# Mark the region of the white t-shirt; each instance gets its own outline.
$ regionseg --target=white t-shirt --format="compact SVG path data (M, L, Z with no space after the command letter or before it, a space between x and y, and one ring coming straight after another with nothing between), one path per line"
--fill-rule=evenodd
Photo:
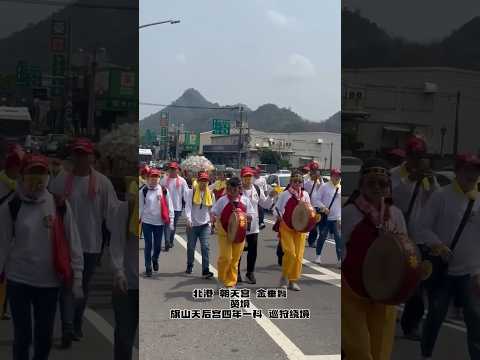
M210 223L210 208L204 205L200 206L192 203L193 189L188 189L186 194L185 207L185 215L188 221L192 222L192 226L201 226ZM213 203L215 203L215 197L212 191L211 194ZM201 195L201 199L203 199L204 194L202 191Z
M289 200L293 195L287 190L288 191L284 191L280 194L278 199L275 205L275 215L278 216L278 215L283 216L285 211L285 207L287 203ZM307 202L307 203L311 203L310 198L308 193L304 190L302 194L301 200Z
M72 187L72 191L68 199L71 205L74 218L77 224L82 244L84 253L100 253L103 238L102 225L104 221L110 232L116 224L114 217L116 213L115 209L118 204L118 199L112 184L110 180L105 176L92 168L92 172L96 179L96 194L94 200L89 197L89 176L74 176ZM50 182L49 188L52 193L60 195L65 195L66 189L67 173L62 172Z
M212 208L211 213L217 218L221 217L222 212L226 206L230 201L227 195L226 195L221 197L221 198L217 200ZM253 218L255 215L255 210L252 205L250 201L246 196L242 195L240 198L240 202L246 207L246 213Z
M177 178L169 178L168 176L161 179L160 185L167 188L171 197L174 211L182 211L182 200L185 201L185 197L188 190L189 190L188 185L186 181L183 177L178 176L179 181L179 185L177 188Z
M143 187L139 192L139 215L142 223L153 225L165 225L162 219L161 206L161 198L164 196L162 187L159 185L154 189L148 189L145 197ZM171 198L170 194L167 189L166 199L169 212L170 223L170 227L172 227L174 222L174 209Z
M328 216L328 220L335 221L341 220L341 214L342 216L341 207L341 187L339 184L337 194L335 195L336 188L330 181L321 186L318 191L314 191L311 198L312 206L320 208L328 208L334 196L335 196L335 199L332 205Z

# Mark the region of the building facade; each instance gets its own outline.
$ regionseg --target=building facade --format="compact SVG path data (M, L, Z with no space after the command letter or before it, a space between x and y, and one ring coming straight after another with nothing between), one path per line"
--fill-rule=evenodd
M342 133L345 153L355 147L357 151L383 151L404 146L405 140L410 134L415 133L423 135L429 143L429 151L436 154L452 154L454 150L456 124L458 124L458 152L465 151L478 152L480 145L477 134L468 126L478 115L477 105L480 98L480 72L440 67L406 67L396 68L342 69Z

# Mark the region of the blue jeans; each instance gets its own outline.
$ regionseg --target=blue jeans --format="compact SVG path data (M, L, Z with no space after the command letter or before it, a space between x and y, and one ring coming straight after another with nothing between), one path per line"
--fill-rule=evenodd
M343 247L340 234L339 234L337 226L337 221L333 220L328 220L323 223L319 223L317 227L319 235L317 242L316 251L317 256L321 255L325 241L329 232L333 234L335 242L336 248L337 260L340 260L342 257L342 247Z
M52 344L53 335L59 288L41 288L11 281L7 281L8 292L14 331L13 352L13 360L30 360L30 346L33 342L34 360L48 360Z
M201 226L193 226L191 229L187 230L187 269L193 269L194 261L194 254L196 246L197 240L200 240L202 257L202 273L205 274L209 272L209 246L208 242L210 230L209 223Z
M164 225L154 225L142 223L142 228L144 236L145 244L144 254L145 262L145 266L147 270L151 270L152 266L152 262L157 263L160 255L161 249L161 243L164 230ZM153 243L153 257L152 254L152 241Z
M165 238L165 247L173 247L174 243L174 239L176 232L178 221L182 213L182 211L174 211L174 230L172 231L169 226L165 226L164 232Z
M424 323L421 342L422 355L425 357L431 357L440 329L445 318L452 300L457 296L463 307L464 317L467 330L467 340L470 358L473 359L480 359L480 297L474 293L470 275L464 276L447 276L441 287L432 290L428 290L429 307L427 317Z
M318 223L309 233L307 241L309 246L312 247L314 246L318 238L319 233L318 230L317 230L320 225L320 223Z

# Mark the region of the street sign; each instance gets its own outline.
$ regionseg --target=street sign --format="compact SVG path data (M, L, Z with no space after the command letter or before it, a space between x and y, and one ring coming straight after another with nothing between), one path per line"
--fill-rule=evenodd
M57 37L52 37L50 40L50 50L55 53L64 53L65 51L66 46L65 43L65 38Z
M66 34L66 23L65 21L53 20L52 23L51 35L56 35L65 36Z
M167 127L168 129L169 124L168 113L164 112L161 112L160 115L160 127Z
M52 75L55 76L63 76L65 75L66 63L66 59L65 55L58 54L54 54L52 58Z
M27 63L23 61L19 61L17 64L16 71L16 85L19 86L26 86L30 84L30 73L29 68Z
M230 122L229 120L221 119L212 119L213 123L212 130L213 135L229 135L230 133Z

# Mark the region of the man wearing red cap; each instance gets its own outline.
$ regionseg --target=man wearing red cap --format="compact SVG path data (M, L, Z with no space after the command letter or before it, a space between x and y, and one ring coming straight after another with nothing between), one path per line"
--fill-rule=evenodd
M29 359L32 331L34 327L33 335L34 358L47 359L51 348L59 290L68 286L74 297L80 300L83 296L82 282L83 262L83 253L73 212L68 202L59 202L46 189L49 179L47 159L39 154L25 157L17 187L13 199L0 206L0 217L3 222L0 228L0 269L5 267L8 291L13 323L15 330L13 349L14 359ZM33 308L33 325L32 322L32 306Z
M333 234L335 242L338 265L340 265L343 251L343 245L341 241L340 225L341 221L341 184L340 186L341 172L337 169L332 169L330 173L331 175L331 180L312 193L312 205L316 208L317 212L322 214L322 219L317 225L317 231L319 235L316 246L316 256L315 263L322 264L321 256L324 244L329 233Z
M161 186L167 188L171 197L173 205L174 215L174 219L173 230L165 229L166 231L165 235L166 239L165 244L165 251L167 251L174 246L174 241L178 220L182 214L183 204L186 200L186 194L189 188L187 182L184 178L179 175L180 168L177 162L171 162L168 166L168 176L163 178L161 182Z
M173 224L174 216L172 200L169 191L158 183L161 174L159 170L155 169L151 169L148 174L147 181L147 185L139 191L139 215L145 242L144 255L145 259L146 277L152 277L152 265L155 272L159 270L158 262L161 249L161 240L165 233L165 228L173 229Z
M446 267L445 272L434 270L426 284L429 306L421 337L421 351L424 359L431 359L438 334L453 299L457 296L464 307L464 315L467 332L467 339L470 359L480 359L480 244L479 240L480 222L480 199L477 186L480 176L480 160L476 155L464 154L457 157L455 167L456 176L452 183L433 194L428 201L421 215L419 224L415 229L417 238L422 238L429 249L429 258L432 264L434 258L442 259Z
M247 247L247 270L246 277L249 284L256 284L255 271L255 267L257 256L259 225L259 208L270 208L273 204L277 194L274 190L267 197L262 189L253 183L253 177L257 171L249 167L245 167L241 169L242 189L242 194L248 198L254 210L254 214L250 223L250 227L247 231L246 241ZM240 273L240 257L238 267L238 282L242 282L243 280Z
M310 173L309 174L309 178L305 179L303 184L304 190L308 192L311 199L313 194L313 193L319 191L319 190L323 184L323 178L321 177L320 168L318 162L312 161L309 166ZM318 232L317 227L311 231L308 236L307 240L309 247L315 247L316 240L319 236Z
M199 172L196 184L194 184L192 189L187 190L185 205L185 213L187 221L187 235L188 239L187 248L187 266L186 273L191 274L193 269L195 248L197 240L200 240L202 259L202 276L208 279L212 278L214 274L209 269L209 246L208 242L212 223L210 215L210 211L215 201L215 196L208 186L209 180L209 176L207 172Z
M94 147L90 139L78 138L72 142L70 149L72 156L72 172L61 172L50 184L50 191L54 194L65 197L71 203L73 215L78 227L84 255L83 287L85 295L83 300L75 303L67 296L63 300L64 305L62 306L64 329L69 327L70 308L74 308L73 322L74 334L74 341L83 338L83 316L88 298L90 283L93 277L101 251L105 227L111 232L112 226L116 225L115 219L112 219L118 200L111 181L92 167Z
M415 236L416 229L419 225L419 220L422 214L425 210L426 203L429 198L439 187L430 167L430 160L427 155L427 144L423 138L417 136L413 136L407 140L405 150L406 160L399 166L391 169L392 195L394 204L403 212L407 224L409 236L417 243L420 253L425 253L424 238ZM423 288L421 285L405 305L404 313L402 313L401 326L406 338L413 340L419 340L418 329L424 313Z

